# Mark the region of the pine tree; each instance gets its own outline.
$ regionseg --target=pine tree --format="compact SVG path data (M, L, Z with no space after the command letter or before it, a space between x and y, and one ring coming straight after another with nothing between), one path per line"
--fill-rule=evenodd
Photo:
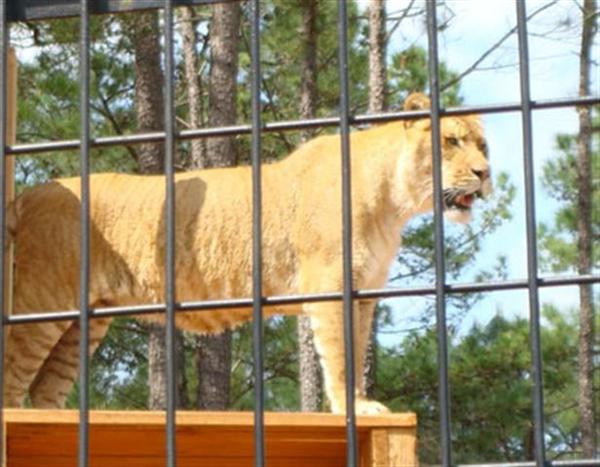
M528 321L522 318L507 319L498 313L487 325L475 325L459 338L452 334L450 351L452 355L450 368L451 402L453 410L453 451L456 463L515 462L528 458L532 449L531 430L531 368L528 339ZM437 341L435 329L429 328L421 331L412 331L398 346L379 350L378 379L388 383L376 385L377 399L385 402L395 411L416 410L419 422L419 458L422 463L433 464L437 462L439 449L439 408L437 400L437 370L436 351ZM542 329L545 389L548 436L547 449L549 458L577 458L578 429L572 399L576 393L577 375L573 363L577 354L577 333L575 320L560 313L552 305L543 308L543 315L547 325Z
M593 360L594 338L594 313L592 299L592 289L590 285L579 285L580 303L580 328L578 362L579 366L579 413L582 429L582 449L585 457L590 458L596 456L596 436L594 415L593 378L594 365ZM577 269L579 274L590 274L592 267L592 182L591 159L591 110L587 107L580 107L578 111L579 115L579 125L577 167L577 176L579 188L577 201L578 221L577 225L578 251ZM595 0L584 0L582 12L582 26L580 60L580 73L579 96L586 96L590 94L591 68L591 55L594 34L597 28L597 12Z
M213 5L209 36L211 60L209 82L208 124L215 127L235 124L237 119L237 86L239 42L241 11L240 4L236 2ZM212 336L201 336L197 338L197 366L199 382L197 392L197 407L204 409L227 409L230 399L231 343L231 332L227 330L220 334ZM219 137L209 139L206 144L206 151L201 159L194 156L192 168L201 168L235 166L237 159L237 154L234 137Z
M318 32L317 27L318 5L317 0L305 0L301 3L302 7L301 35L304 42L304 48L302 58L302 75L299 116L303 119L315 118L317 98L317 66ZM297 318L299 357L299 379L301 399L301 411L314 412L319 411L322 401L323 391L318 357L315 347L310 317L302 315ZM315 132L311 130L304 130L301 135L302 142L307 141Z

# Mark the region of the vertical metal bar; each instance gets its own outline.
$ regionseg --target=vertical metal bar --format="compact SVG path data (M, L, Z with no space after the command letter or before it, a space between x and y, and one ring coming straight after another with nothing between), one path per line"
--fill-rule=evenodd
M6 211L6 157L7 135L7 104L8 98L7 94L8 42L7 1L0 1L0 245L5 245ZM0 462L4 461L2 457L5 448L4 443L4 422L3 418L4 396L4 320L6 295L5 284L5 249L0 247L0 309L2 313L0 317Z
M89 432L89 292L90 266L90 193L89 182L90 169L89 164L90 142L90 86L89 82L90 68L89 57L90 49L89 5L87 0L80 0L80 48L79 65L80 87L80 136L81 140L80 153L80 180L81 184L80 233L80 342L79 357L80 377L79 400L79 466L84 467L88 465Z
M255 391L254 426L255 442L255 467L261 467L265 465L264 424L263 338L262 289L262 200L261 177L261 132L262 126L260 96L261 69L260 64L260 0L253 0L252 7L251 51L252 67L252 79L251 83L252 103L252 140L251 145L252 173L252 219L253 239L252 260L253 282L253 344Z
M165 74L165 91L164 95L165 105L164 113L165 135L165 169L166 197L165 201L166 213L165 223L167 232L166 239L165 278L166 328L165 344L166 348L166 411L167 463L168 467L175 467L176 463L175 415L176 405L175 329L175 308L176 294L175 271L175 193L174 172L175 138L174 77L173 17L173 0L165 0L164 15L164 34L165 54L164 58Z
M345 362L346 408L347 466L352 467L357 466L358 458L358 448L356 428L355 401L355 387L353 302L352 247L351 187L350 132L349 120L350 116L349 89L348 80L347 9L345 0L338 0L338 35L340 91L340 130L342 158L341 162L342 168L341 174L342 180L342 203L343 291L344 339Z
M519 54L519 62L523 143L526 216L527 254L529 303L530 315L530 340L532 364L534 433L536 464L541 467L545 464L545 458L543 392L539 304L537 275L538 277L537 255L534 186L531 105L529 75L529 57L528 48L526 6L524 1L516 0Z
M440 412L441 460L443 466L451 466L451 438L450 405L448 366L448 352L445 297L446 288L445 275L445 260L442 185L442 162L440 140L441 135L440 124L440 90L438 61L436 2L431 1L427 2L428 65L431 101L431 128L433 168L433 181L435 255L436 293L436 320L438 347L439 395Z

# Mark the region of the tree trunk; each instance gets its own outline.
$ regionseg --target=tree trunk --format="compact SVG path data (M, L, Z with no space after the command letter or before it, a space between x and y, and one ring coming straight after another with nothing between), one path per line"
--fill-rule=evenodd
M197 347L196 358L196 365L199 376L199 381L197 393L196 408L206 410L223 410L227 408L229 403L230 389L231 357L231 332L226 330L223 334L204 336L196 336L196 343Z
M209 115L208 122L211 127L232 125L236 123L238 55L241 11L239 2L214 4L209 36L211 53L211 61L209 91ZM231 137L210 138L207 142L207 155L203 163L203 167L220 167L236 165L235 139Z
M374 399L376 382L377 362L377 326L379 314L379 306L375 305L373 320L371 326L371 332L369 342L366 350L363 371L363 391L368 398Z
M146 326L148 333L148 378L149 382L148 409L163 410L166 408L166 380L165 369L166 365L165 344L165 327L155 324L150 324Z
M302 83L300 99L300 117L305 120L315 116L317 89L317 31L316 24L318 8L317 0L302 0L301 4L303 10L301 32L304 43L304 48L301 69ZM298 319L297 327L299 354L299 375L301 402L301 410L307 412L315 412L320 410L323 390L318 357L315 347L310 320L309 316L301 315ZM314 131L304 129L301 134L301 138L304 142L313 136Z
M196 22L194 19L194 9L191 7L182 7L180 10L184 60L188 107L189 111L189 124L191 128L199 128L204 126L203 113L201 78L199 71L198 55L196 49L198 42L198 37L196 31ZM205 139L195 139L191 141L191 167L203 167L206 156L206 143Z
M302 119L314 118L316 110L317 84L317 26L316 22L318 14L318 4L316 0L302 0L303 15L302 19L301 34L304 41L304 50L302 60L301 76L300 115ZM302 141L306 141L313 136L315 130L307 129L302 131L301 136Z
M301 410L305 412L315 412L320 410L323 398L322 381L318 356L315 349L312 329L310 320L308 316L300 315L298 319L299 374L300 384L301 406Z
M163 130L164 114L163 89L164 78L161 66L160 43L160 33L158 23L158 16L156 12L138 14L132 21L129 30L134 50L135 59L134 63L136 79L135 86L135 106L137 118L137 130L141 132L158 131ZM138 146L138 160L140 173L158 174L164 172L164 145L155 143L145 143Z
M578 379L579 383L578 400L583 456L590 459L595 457L595 436L593 386L593 349L594 339L593 310L591 285L580 285L580 325L578 359ZM579 118L578 152L577 156L578 198L577 205L578 219L577 223L578 235L578 273L588 275L591 271L592 245L591 220L592 216L591 203L592 190L591 183L591 120L589 107L582 106L578 108ZM580 71L579 96L586 96L590 95L590 58L594 32L596 28L596 9L595 0L584 0L583 7L582 35L580 55Z
M211 53L209 104L209 126L222 126L235 124L237 116L236 106L238 63L238 53L241 9L238 2L223 4L215 4L212 8L212 17L209 37ZM231 362L231 333L227 331L218 335L200 336L196 338L197 351L196 362L199 378L196 406L203 409L226 409L229 402ZM200 168L234 166L237 160L234 139L230 137L209 138L206 145L207 149L202 158L194 159L194 168Z
M385 0L371 0L369 4L369 80L368 113L379 113L387 110L386 77L387 72L386 61L386 32L385 23L386 17ZM378 307L376 307L372 325L371 338L365 355L364 374L364 391L368 398L374 398L376 370L377 345L376 336L378 317Z
M163 73L161 66L160 32L158 22L158 14L154 12L137 14L128 29L134 47L136 80L135 85L135 103L138 131L142 132L162 130L164 128ZM149 384L149 395L148 406L152 409L164 409L166 405L166 363L165 330L164 326L153 324L147 326L149 335L148 346ZM161 174L164 170L164 144L146 143L137 147L139 169L141 173L152 174ZM177 378L178 407L186 407L186 390L182 336L178 330L175 337Z
M369 94L368 113L378 113L386 110L386 36L385 21L386 15L385 4L385 0L370 0L369 7Z
M166 409L166 375L165 326L152 323L145 326L148 332L148 375L149 385L148 408L155 410L162 410ZM175 337L175 350L177 387L177 408L189 408L187 393L187 381L185 377L185 358L183 344L183 334L177 330Z

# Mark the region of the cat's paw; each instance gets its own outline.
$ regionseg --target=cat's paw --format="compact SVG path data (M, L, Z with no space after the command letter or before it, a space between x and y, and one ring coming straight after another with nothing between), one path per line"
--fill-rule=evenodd
M381 414L390 413L390 410L384 405L376 401L363 398L357 398L355 404L355 410L357 415L374 415Z

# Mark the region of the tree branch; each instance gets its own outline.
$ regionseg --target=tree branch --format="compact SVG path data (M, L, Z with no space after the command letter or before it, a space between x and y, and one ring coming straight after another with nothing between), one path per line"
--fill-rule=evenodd
M505 34L487 50L469 67L457 76L443 85L440 91L444 91L458 83L466 76L475 70L486 58L498 48L513 34L518 30L516 25ZM542 6L527 16L527 22L543 11L556 4L558 0L554 0L549 3Z
M123 130L109 106L107 99L103 95L101 89L97 89L100 100L102 105L101 109L96 106L92 105L92 108L97 111L102 115L108 120L115 131L119 135L123 135ZM129 145L125 145L128 152L135 162L139 161L138 160L138 155L136 151L133 146Z

